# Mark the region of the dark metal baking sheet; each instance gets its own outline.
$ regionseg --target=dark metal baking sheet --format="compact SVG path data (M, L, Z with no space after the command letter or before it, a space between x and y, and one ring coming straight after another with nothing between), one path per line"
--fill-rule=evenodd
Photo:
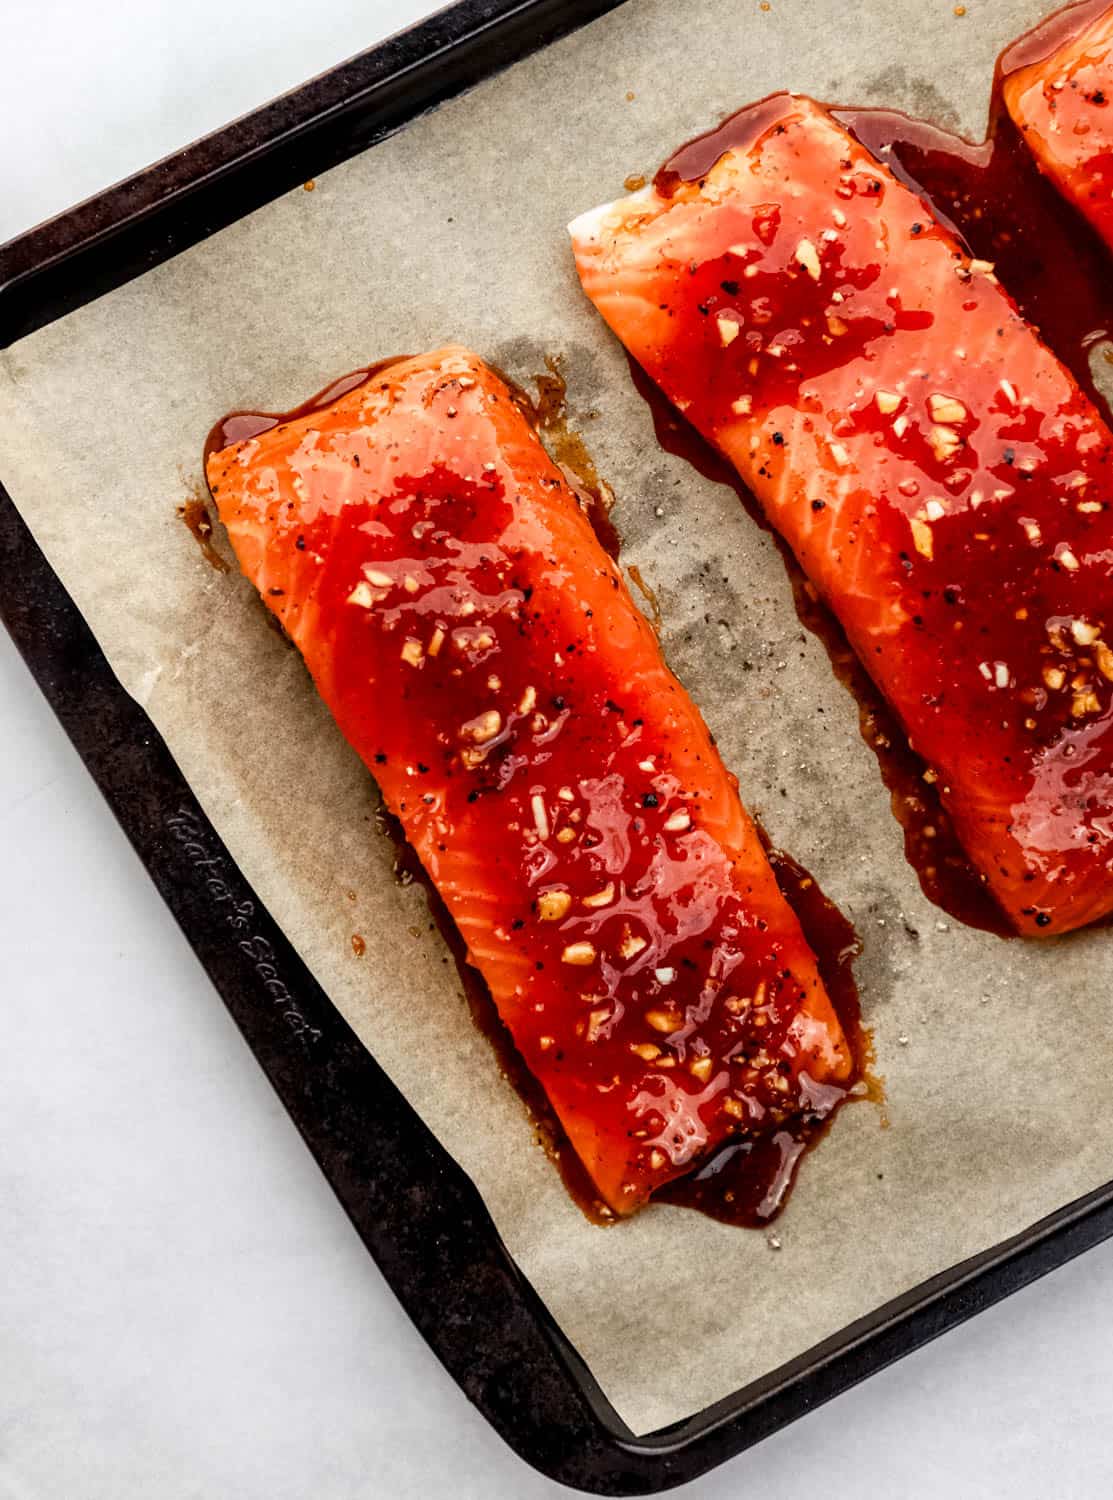
M350 1030L239 873L147 716L121 688L84 621L0 487L0 615L371 1253L423 1336L472 1401L525 1461L564 1483L604 1495L650 1494L693 1478L868 1375L1113 1233L1113 1183L1068 1206L1014 1239L925 1283L759 1381L684 1422L640 1438L625 1427L508 1255L476 1190ZM0 249L0 347L99 296L397 129L417 114L619 3L613 0L465 0Z

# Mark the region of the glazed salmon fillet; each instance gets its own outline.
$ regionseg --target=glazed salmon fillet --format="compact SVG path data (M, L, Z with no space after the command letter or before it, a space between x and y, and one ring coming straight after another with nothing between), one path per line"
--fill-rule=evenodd
M328 405L212 452L206 467L211 489L243 570L298 647L339 727L373 774L459 928L525 1063L536 1076L606 1205L626 1215L727 1137L766 1133L791 1116L823 1117L846 1092L853 1066L848 1046L796 917L781 895L755 829L694 705L664 664L658 644L575 495L499 377L463 347L391 363Z
M925 762L967 852L1013 925L1023 934L1056 934L1092 921L1113 909L1113 435L1071 377L1020 316L987 263L973 260L920 200L812 100L780 94L744 111L686 154L702 161L697 181L672 177L578 219L570 228L582 286L622 342L693 425L733 462L837 618Z
M1007 110L1042 169L1066 199L1075 205L1091 222L1107 243L1113 248L1113 5L1093 17L1093 5L1082 5L1055 17L1017 47L1038 54L1032 61L1010 69L1008 56L1003 61L1002 93ZM1045 56L1039 57L1041 35L1055 38Z

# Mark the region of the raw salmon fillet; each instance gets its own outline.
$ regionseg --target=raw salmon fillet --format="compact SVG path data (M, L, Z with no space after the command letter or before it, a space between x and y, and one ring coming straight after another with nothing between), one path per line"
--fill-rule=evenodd
M845 1092L853 1062L812 955L697 709L664 664L657 641L594 532L583 507L500 379L467 349L452 347L390 364L330 404L212 453L206 466L211 489L243 570L299 648L339 727L370 769L450 911L526 1064L537 1077L605 1203L624 1215L728 1136L767 1132L791 1115L823 1116Z
M1090 220L1109 246L1113 247L1113 6L1091 19L1094 7L1082 5L1055 17L1026 43L1029 50L1039 50L1040 35L1067 36L1044 57L1013 69L1003 77L1002 91L1007 110L1039 164L1061 193ZM1071 24L1075 9L1080 12L1075 26Z
M805 98L780 94L742 112L697 147L706 164L697 181L672 179L587 214L570 226L582 286L623 343L692 424L733 462L838 618L927 765L968 853L1015 927L1022 933L1059 933L1113 909L1113 436L1070 375L1024 322L986 263L973 260L924 205L822 108Z

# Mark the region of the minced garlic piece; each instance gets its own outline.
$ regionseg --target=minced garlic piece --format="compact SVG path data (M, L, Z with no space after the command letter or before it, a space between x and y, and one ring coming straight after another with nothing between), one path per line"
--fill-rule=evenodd
M368 583L377 588L390 588L393 584L393 578L387 573L365 566L363 572Z
M619 955L625 959L632 958L642 951L647 945L647 940L643 937L634 933L627 927L624 931L622 940L619 946Z
M915 550L927 559L933 559L933 534L930 526L924 521L914 516L910 522Z
M717 323L720 339L723 347L728 347L737 337L740 331L740 325L736 320L725 316L718 316Z
M541 893L537 901L538 913L540 920L548 922L561 920L567 913L571 906L572 898L569 892L563 889L556 889Z
M614 900L615 890L613 882L608 882L604 887L590 895L582 897L582 905L595 909L607 906Z
M598 1008L592 1010L589 1015L586 1036L589 1042L597 1041L605 1026L611 1017L611 1011L607 1008Z
M665 1033L671 1033L677 1030L683 1022L676 1012L654 1009L645 1013L645 1021L655 1030Z
M934 425L930 430L928 436L928 442L938 461L946 462L962 447L962 440L959 434L951 427L943 425Z
M408 638L404 643L401 649L401 658L412 666L416 666L423 660L424 650L422 643L414 638Z
M531 809L535 828L539 838L543 841L549 837L550 828L546 806L542 794L535 793L531 798Z
M686 809L681 809L672 814L665 822L663 826L666 832L680 832L689 829L691 825L691 818Z
M476 744L484 744L495 738L502 729L502 718L498 710L491 709L462 725L460 731L461 737L469 739Z
M371 608L374 603L374 597L368 583L361 581L355 587L347 598L347 603L366 609Z
M897 410L901 403L902 399L901 395L895 392L887 390L878 390L875 394L875 400L879 410L884 415L891 415Z
M562 961L567 964L577 966L586 966L591 964L595 961L596 953L593 943L586 941L579 941L566 946L562 953Z
M957 399L942 393L933 393L929 398L929 409L933 422L945 424L952 424L963 421L968 415L966 407Z
M803 238L798 244L795 251L795 261L815 280L819 280L821 273L821 266L817 249L811 239Z

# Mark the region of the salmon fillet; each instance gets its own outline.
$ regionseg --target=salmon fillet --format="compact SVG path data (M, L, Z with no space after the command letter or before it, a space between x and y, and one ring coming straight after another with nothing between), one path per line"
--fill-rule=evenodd
M1113 6L1092 18L1093 5L1074 7L1080 14L1072 28L1073 10L1055 18L1032 37L1029 47L1037 46L1040 33L1053 27L1056 39L1067 29L1068 35L1044 57L1007 72L1001 87L1007 110L1042 169L1066 199L1079 209L1113 248Z
M697 709L664 664L657 642L574 494L500 379L467 349L451 347L389 365L330 404L212 453L206 466L211 489L243 570L298 647L341 730L371 770L440 893L524 1060L539 1081L605 1203L625 1215L728 1136L767 1131L791 1115L823 1116L846 1091L853 1060L810 951Z
M698 179L651 187L580 217L570 229L583 288L626 347L694 426L732 461L843 626L937 783L962 843L1012 923L1022 933L1059 933L1113 909L1113 436L1070 375L1023 320L985 262L973 261L931 211L814 102L785 94L751 107L706 141L707 170Z

